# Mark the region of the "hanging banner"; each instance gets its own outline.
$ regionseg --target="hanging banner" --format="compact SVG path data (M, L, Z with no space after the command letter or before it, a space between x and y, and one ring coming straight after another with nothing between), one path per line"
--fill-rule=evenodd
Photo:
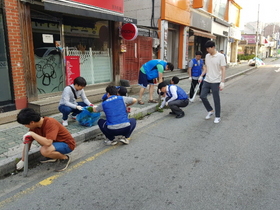
M113 11L121 13L125 13L123 11L123 7L124 1L122 0L108 0L102 1L84 0L73 0L71 1L76 2L93 6L102 8Z
M131 23L127 23L123 25L121 29L121 36L126 40L131 41L137 38L138 34L138 30L137 26Z
M66 56L66 85L70 85L73 84L75 78L80 76L80 57L78 56Z

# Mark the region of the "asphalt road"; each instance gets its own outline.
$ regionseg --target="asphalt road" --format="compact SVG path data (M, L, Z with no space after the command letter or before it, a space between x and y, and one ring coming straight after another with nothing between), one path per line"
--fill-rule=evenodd
M53 172L53 164L39 165L29 171L29 176L25 178L22 173L0 180L0 210L13 209L78 209L157 210L169 209L214 210L220 209L273 210L278 210L280 205L280 180L279 176L280 148L279 140L280 136L280 78L279 65L276 64L260 68L226 83L225 89L221 92L222 108L220 124L214 124L212 119L208 120L204 119L207 113L201 102L197 101L184 108L186 114L184 118L176 119L166 110L162 113L155 113L139 121L135 132L129 145L121 145L113 147L104 146L101 140L97 140L81 144L73 154L73 161L66 172L58 173ZM190 82L186 80L181 82Z

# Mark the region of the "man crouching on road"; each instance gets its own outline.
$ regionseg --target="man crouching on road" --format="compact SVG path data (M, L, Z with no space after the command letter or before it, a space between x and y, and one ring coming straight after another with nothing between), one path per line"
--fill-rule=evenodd
M172 114L176 115L176 118L180 118L184 117L185 113L184 112L180 107L185 107L188 105L189 101L187 93L180 87L174 84L168 85L164 82L160 82L158 86L158 91L159 89L160 93L166 94L166 98L165 99L162 103L160 107L161 109L165 106L169 106L171 110L170 114Z
M127 107L128 106L132 105L137 102L137 99L135 98L123 96L118 96L118 91L116 87L109 85L106 89L107 96L108 98L99 105L93 108L94 112L99 112L104 111L106 116L106 120L104 119L99 119L98 124L99 128L108 140L104 142L108 145L115 145L118 143L115 139L116 136L123 136L125 137L119 140L124 144L130 144L128 139L136 126L136 119L132 118L128 118Z
M70 132L59 122L56 119L48 117L41 117L41 115L34 110L30 108L26 108L21 110L17 116L17 122L30 129L23 137L24 142L28 138L35 140L41 145L40 151L44 158L39 162L43 163L50 162L56 162L58 159L58 163L55 171L61 171L65 170L68 166L70 162L70 156L66 155L74 150L76 143ZM22 158L17 164L17 170L23 169L24 165L24 154Z

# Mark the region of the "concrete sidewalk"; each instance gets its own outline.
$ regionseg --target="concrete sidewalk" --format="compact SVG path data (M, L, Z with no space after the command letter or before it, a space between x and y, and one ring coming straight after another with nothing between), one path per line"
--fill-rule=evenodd
M7 174L14 172L16 163L20 160L23 148L22 137L28 130L27 128L23 126L18 124L17 122L13 122L8 124L0 125L0 178ZM78 145L85 141L90 139L96 136L101 133L97 125L90 127L85 127L80 125L75 121L69 120L69 125L67 128L75 139ZM131 108L130 117L140 118L155 111L156 109L156 104L147 103L148 99L148 92L146 91L143 97L144 105L135 104ZM230 67L226 69L226 81L239 75L255 69L255 67L248 66L247 62L236 66ZM188 78L187 73L177 73L178 75L174 72L170 72L170 75L167 77L174 76L179 76L180 80L179 86L188 92L190 88L190 81L184 79ZM29 161L34 160L40 156L39 147L37 143L33 143L31 150L29 153ZM62 114L58 114L50 116L60 121L61 121ZM267 58L264 62L268 63L276 59L274 58ZM158 99L158 95L154 91L154 99ZM128 95L132 97L138 98L138 94ZM104 113L102 113L101 117L104 117Z

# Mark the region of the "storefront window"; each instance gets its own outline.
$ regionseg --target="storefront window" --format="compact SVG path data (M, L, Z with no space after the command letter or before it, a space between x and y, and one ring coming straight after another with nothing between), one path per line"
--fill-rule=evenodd
M209 4L210 0L204 0L203 7L204 10L208 11Z
M95 21L91 20L90 22L81 24L82 23L77 23L69 24L69 20L64 24L65 44L66 56L80 56L80 75L86 79L88 84L94 84L112 81L112 73L110 45L109 32L109 21Z
M213 0L213 14L217 16L222 19L224 19L225 12L226 10L227 0Z
M59 23L55 23L47 21L37 20L32 21L33 34L34 48L35 60L36 74L38 94L43 94L55 92L62 91L64 87L64 78L62 62L62 55L60 50L56 47L55 43L60 41L60 34Z
M9 70L8 66L6 48L6 42L4 28L2 12L0 10L0 76L1 74L0 81L1 86L0 93L0 105L4 105L12 102L12 98L10 80Z

